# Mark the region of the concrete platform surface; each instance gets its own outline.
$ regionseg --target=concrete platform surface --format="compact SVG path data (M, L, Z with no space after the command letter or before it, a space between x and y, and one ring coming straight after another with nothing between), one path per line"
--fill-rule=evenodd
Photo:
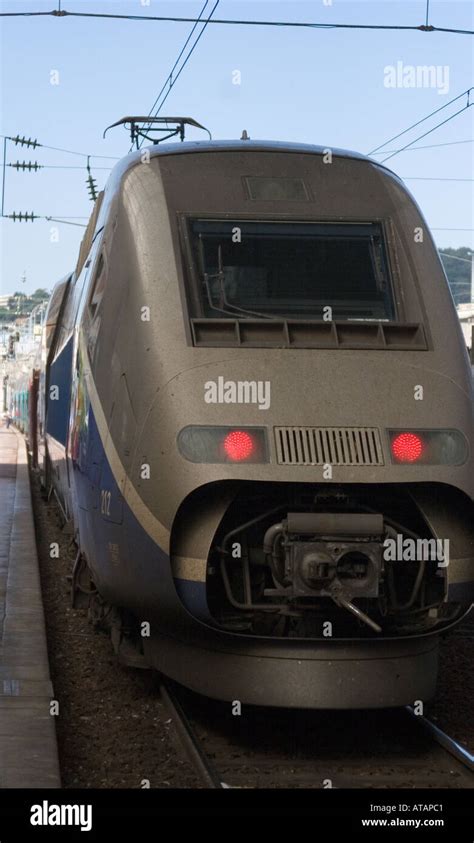
M4 426L0 428L0 788L61 787L54 716L49 713L54 695L50 677L33 516L26 446L23 437L12 429Z

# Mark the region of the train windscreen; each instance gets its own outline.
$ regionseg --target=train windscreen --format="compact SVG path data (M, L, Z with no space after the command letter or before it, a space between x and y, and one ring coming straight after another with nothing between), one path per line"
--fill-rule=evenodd
M225 221L199 219L191 221L192 237L198 289L194 291L195 316L207 318L268 318L285 319L390 321L396 318L382 226L375 223L321 223Z

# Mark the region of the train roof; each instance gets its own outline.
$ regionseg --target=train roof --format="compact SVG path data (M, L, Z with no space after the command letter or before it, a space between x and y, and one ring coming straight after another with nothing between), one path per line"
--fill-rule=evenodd
M141 157L145 148L149 151L151 156L184 154L200 152L204 153L228 151L247 151L286 152L323 155L330 149L333 155L376 163L378 162L358 152L327 146L281 141L244 139L240 140L189 141L170 143L162 143L144 148L127 156L131 160Z
M189 141L158 144L144 147L128 154L118 162L114 169L113 176L123 176L128 169L143 161L142 157L145 150L150 153L150 158L173 155L180 155L194 153L233 152L284 152L314 155L323 155L330 150L333 156L358 161L362 161L379 168L399 180L398 176L378 161L358 152L334 147L301 143L268 140L234 139L233 140Z

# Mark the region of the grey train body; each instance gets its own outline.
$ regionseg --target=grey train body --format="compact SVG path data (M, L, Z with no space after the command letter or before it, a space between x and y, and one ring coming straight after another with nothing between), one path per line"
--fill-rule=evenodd
M245 141L163 145L127 156L115 167L86 232L76 270L55 289L50 307L44 358L46 391L63 378L57 407L48 393L45 403L46 474L74 527L98 605L114 606L116 646L126 639L143 661L197 691L220 699L279 706L345 708L401 705L433 696L439 636L467 612L474 597L474 508L472 377L465 346L443 269L425 221L398 176L358 154L300 145ZM445 555L404 552L421 541Z

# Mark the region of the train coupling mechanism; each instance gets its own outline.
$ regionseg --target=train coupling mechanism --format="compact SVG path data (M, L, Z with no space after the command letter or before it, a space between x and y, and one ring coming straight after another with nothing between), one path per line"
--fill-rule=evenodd
M339 606L347 610L377 632L381 632L381 627L351 601L355 598L378 598L382 567L382 545L384 530L383 516L379 514L341 513L288 513L286 518L268 528L264 537L263 548L266 559L270 567L275 587L265 589L264 596L272 598L284 597L291 602L316 596L329 597Z

